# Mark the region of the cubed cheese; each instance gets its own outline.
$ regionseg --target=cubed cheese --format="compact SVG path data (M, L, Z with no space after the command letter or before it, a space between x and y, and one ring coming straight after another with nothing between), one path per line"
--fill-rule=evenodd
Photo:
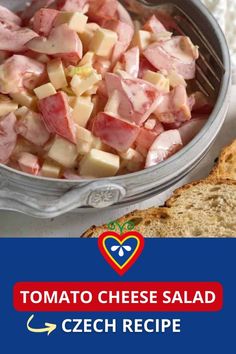
M51 83L48 83L34 89L34 91L38 99L42 99L50 96L56 94L56 91L54 87Z
M76 163L76 159L78 155L77 149L76 145L73 144L69 142L69 141L59 137L56 137L52 146L48 153L48 157L55 161L61 165L67 168L70 168L74 167Z
M41 171L40 170L42 176L50 178L59 178L61 169L61 167L54 163L50 161L45 161L42 166Z
M126 170L130 172L134 172L138 171L143 168L145 158L144 160L144 158L139 152L131 148L129 148L125 153L121 153L120 156L122 159L122 167L126 169Z
M120 160L119 156L109 153L101 151L96 149L93 149L81 160L80 165L80 175L82 176L101 177L106 177L115 176L119 169L120 165Z
M171 39L172 35L172 33L167 31L164 31L160 32L152 33L152 41L155 42L163 42Z
M74 107L73 114L72 112L72 117L76 124L77 124L82 127L86 127L88 121L91 115L94 106L90 98L91 97L77 97Z
M94 23L88 23L85 27L84 31L82 33L81 32L79 36L82 42L83 46L83 48L84 52L88 52L90 44L92 40L97 29L101 28L100 27L98 24Z
M144 73L143 80L147 81L151 83L158 88L159 91L163 93L168 93L170 90L170 86L169 79L167 78L163 75L159 73L148 70Z
M92 52L87 52L83 57L80 62L78 66L80 67L83 66L87 66L92 67L93 65L94 58L95 54Z
M91 51L100 56L103 56L108 57L112 54L112 50L118 39L118 37L116 33L112 31L103 28L99 28L96 32L90 44L90 51Z
M16 111L18 108L18 104L14 102L8 97L4 95L0 95L0 116L3 116L8 114L9 113Z
M91 144L87 143L89 142L84 141L80 140L82 141L78 141L77 148L77 152L78 150L79 155L84 155L88 154L91 149Z
M119 154L121 158L128 161L133 160L135 161L140 162L144 161L143 157L140 153L135 150L131 148L129 148L126 152L122 153Z
M116 90L114 90L114 91L110 97L104 109L104 112L109 113L116 115L118 114L118 110L120 105L120 99L119 92Z
M136 32L133 38L132 45L133 47L138 46L141 51L144 51L147 47L152 41L152 34L150 32L142 30L140 30Z
M78 140L80 140L90 143L91 145L93 141L93 137L92 132L87 129L78 126L77 128L77 132L76 135Z
M22 92L12 94L10 95L13 99L16 102L22 106L25 106L29 108L34 110L36 108L37 104L37 97L34 95L33 95L26 91L20 91Z
M67 82L65 74L63 65L61 60L60 59L57 59L50 61L47 66L47 70L49 78L52 84L56 90L63 88L67 86Z
M58 26L63 24L67 24L69 28L79 33L84 32L86 24L88 20L88 17L82 13L80 12L60 12L57 16L54 23L54 26Z
M89 90L97 83L102 79L101 75L98 75L95 70L92 70L91 74L85 78L82 77L78 75L74 75L71 81L71 87L74 92L77 96L79 96L83 94L87 91Z

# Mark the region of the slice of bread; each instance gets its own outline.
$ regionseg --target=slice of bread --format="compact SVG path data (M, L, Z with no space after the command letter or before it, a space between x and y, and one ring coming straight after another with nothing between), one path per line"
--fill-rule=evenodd
M172 197L168 200L163 208L153 208L141 211L136 211L121 218L116 221L122 225L129 221L135 223L135 230L138 231L146 237L236 237L236 140L223 150L214 169L207 179L187 185L175 191ZM97 237L103 232L108 230L107 225L99 227L93 226L81 237Z
M203 180L185 186L177 190L170 199L165 203L169 211L171 223L176 229L172 228L170 235L188 237L236 237L236 181L222 180ZM168 233L164 236L168 237Z
M222 152L218 160L218 161L213 169L212 173L210 174L209 178L218 179L225 179L236 180L236 140L234 140L232 144L226 147Z
M134 212L117 220L121 225L128 221L135 222L135 230L138 231L146 237L236 237L236 181L225 181L203 180L185 186L177 190L170 199L166 202L166 206L162 208L154 208L147 210ZM102 233L108 230L107 225L99 227L93 227L86 232L82 237L97 237Z

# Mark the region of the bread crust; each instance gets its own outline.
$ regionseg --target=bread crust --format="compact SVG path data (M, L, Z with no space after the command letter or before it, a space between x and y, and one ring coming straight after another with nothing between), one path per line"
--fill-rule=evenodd
M226 168L228 159L231 156L229 155L236 156L236 140L234 140L231 144L227 146L223 149L217 162L213 168L208 178L209 179L232 179L232 170L236 168L236 164L232 163L231 173L228 172ZM236 172L234 174L236 177Z
M169 218L170 216L167 209L163 207L157 208L153 207L148 209L142 210L136 210L116 220L120 225L122 225L127 222L132 220L133 219L141 219L139 223L141 226L143 221L144 222L150 219L155 218L161 218L159 219ZM94 225L84 233L81 237L84 238L91 238L96 232L96 234L100 234L105 231L109 229L108 228L107 224L100 226L96 226Z

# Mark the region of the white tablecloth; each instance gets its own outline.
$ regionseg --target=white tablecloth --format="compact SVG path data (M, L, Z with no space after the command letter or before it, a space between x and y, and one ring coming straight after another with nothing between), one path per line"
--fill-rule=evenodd
M82 233L82 232L94 224L102 224L114 220L118 217L135 209L142 209L163 203L167 195L171 194L171 190L163 195L156 196L142 203L138 204L115 211L96 211L89 215L83 214L68 214L53 220L39 220L26 216L10 212L0 211L0 236L4 237L79 237ZM232 87L231 106L225 123L218 137L216 142L209 153L196 169L187 177L178 184L177 187L194 180L207 176L213 165L215 159L218 155L221 148L229 143L236 138L236 110L235 106L236 98L236 86Z

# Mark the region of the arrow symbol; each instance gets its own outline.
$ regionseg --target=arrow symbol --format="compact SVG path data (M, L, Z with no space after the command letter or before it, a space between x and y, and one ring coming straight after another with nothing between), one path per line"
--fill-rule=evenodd
M34 317L34 315L33 315L28 319L27 324L27 328L30 332L37 333L47 333L49 337L49 335L55 330L56 330L57 326L56 324L46 323L45 322L45 327L43 328L36 329L31 327L30 324Z

